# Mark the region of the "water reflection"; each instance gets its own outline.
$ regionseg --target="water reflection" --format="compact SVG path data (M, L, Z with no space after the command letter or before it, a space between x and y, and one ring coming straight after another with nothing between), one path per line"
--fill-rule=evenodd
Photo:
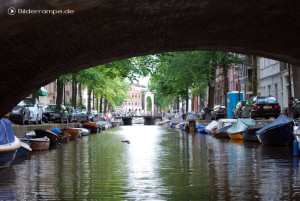
M0 172L0 200L34 200L38 199L55 200L186 200L276 200L299 199L300 188L299 181L299 159L292 156L291 147L277 147L263 146L256 142L238 141L223 139L216 139L208 135L192 134L157 126L128 126L106 131L100 134L85 137L67 144L63 144L52 150L40 152L33 152L30 157L16 162L9 168ZM123 140L129 140L130 144L122 143Z

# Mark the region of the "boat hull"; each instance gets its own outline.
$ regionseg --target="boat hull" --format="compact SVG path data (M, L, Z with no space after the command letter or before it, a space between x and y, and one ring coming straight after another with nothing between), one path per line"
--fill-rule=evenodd
M13 150L9 151L0 151L0 169L6 168L12 163L15 158L15 157L17 150Z
M33 139L28 140L30 141L30 146L33 151L35 151L48 150L50 145L50 140L43 140L37 141Z
M257 136L256 133L257 130L248 131L248 130L244 132L243 131L242 136L243 140L250 141L254 141L258 142L259 141Z
M293 133L292 135L293 128L291 124L286 124L288 125L283 125L271 128L261 133L257 134L259 140L261 144L270 145L280 145L287 146L292 144L293 138Z
M234 140L242 140L243 138L242 139L242 134L240 133L236 133L234 134L229 134L229 137Z

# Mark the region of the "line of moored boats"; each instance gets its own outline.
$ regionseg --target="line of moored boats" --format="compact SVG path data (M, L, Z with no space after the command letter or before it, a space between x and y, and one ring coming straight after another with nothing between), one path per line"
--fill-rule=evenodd
M36 151L47 150L56 146L62 143L66 143L72 140L75 140L82 137L91 134L95 134L107 129L118 126L122 125L122 122L109 122L105 121L91 122L83 122L82 124L78 124L78 128L69 128L67 127L61 130L57 128L52 129L52 131L43 129L36 129L33 131L26 132L22 138L19 138L15 136L10 120L3 118L0 121L0 169L4 169L10 165L16 157L24 157L29 155L31 151Z
M300 134L299 123L285 115L280 115L279 117L270 123L263 121L256 121L250 118L230 119L219 119L218 121L214 121L210 122L207 126L201 125L196 125L195 130L203 134L209 134L217 138L228 138L236 140L256 141L266 145L283 145L287 146L292 145L295 137L299 143L300 138ZM190 126L183 121L177 119L173 121L172 120L161 123L161 125L168 125L172 128L177 128L182 130L186 130Z

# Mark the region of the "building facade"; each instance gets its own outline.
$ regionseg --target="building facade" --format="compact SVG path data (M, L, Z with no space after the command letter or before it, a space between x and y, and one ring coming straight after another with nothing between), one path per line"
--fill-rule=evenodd
M129 112L136 112L137 114L141 114L144 112L143 109L143 91L144 91L147 89L142 87L141 86L138 82L137 84L131 84L131 88L130 91L127 92L128 98L125 99L122 106L122 110L124 113Z
M260 78L260 92L262 96L272 96L276 98L279 103L281 107L281 112L285 114L287 107L288 109L289 95L289 85L288 68L286 64L285 63L270 59L261 57L259 60ZM292 98L294 95L293 86L292 71L291 73L291 92Z

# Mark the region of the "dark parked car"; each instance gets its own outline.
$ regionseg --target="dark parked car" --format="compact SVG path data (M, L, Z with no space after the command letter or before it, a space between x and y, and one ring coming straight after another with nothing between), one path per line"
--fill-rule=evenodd
M8 117L10 121L21 124L22 125L31 123L30 122L30 111L28 105L23 101L21 101L18 105L13 108L9 113L9 117Z
M242 109L242 118L249 117L249 118L264 117L268 119L270 117L272 117L277 118L280 114L280 106L276 99L274 97L268 96L254 96L249 99L246 104Z
M45 106L44 110L44 114L48 119L49 122L58 122L63 123L65 121L67 124L68 122L68 112L64 106L62 105L53 104Z
M224 105L218 105L214 106L214 107L211 113L211 119L213 119L217 120L221 118L225 118L226 116L226 112L225 108L226 109Z
M239 101L235 107L234 106L233 113L233 119L240 118L242 118L242 110L243 106L245 106L247 102L246 100L242 100L244 101Z
M75 111L75 121L79 121L77 120L84 121L88 121L88 116L86 110L81 108L77 108Z
M74 122L75 120L75 111L74 107L70 106L66 106L66 109L68 113L68 121L70 122Z
M206 108L202 108L198 115L200 120L210 120L211 118L211 113L212 109L207 107Z
M293 116L295 119L299 117L300 115L300 103L299 99L295 99L295 101L293 103L292 110Z

